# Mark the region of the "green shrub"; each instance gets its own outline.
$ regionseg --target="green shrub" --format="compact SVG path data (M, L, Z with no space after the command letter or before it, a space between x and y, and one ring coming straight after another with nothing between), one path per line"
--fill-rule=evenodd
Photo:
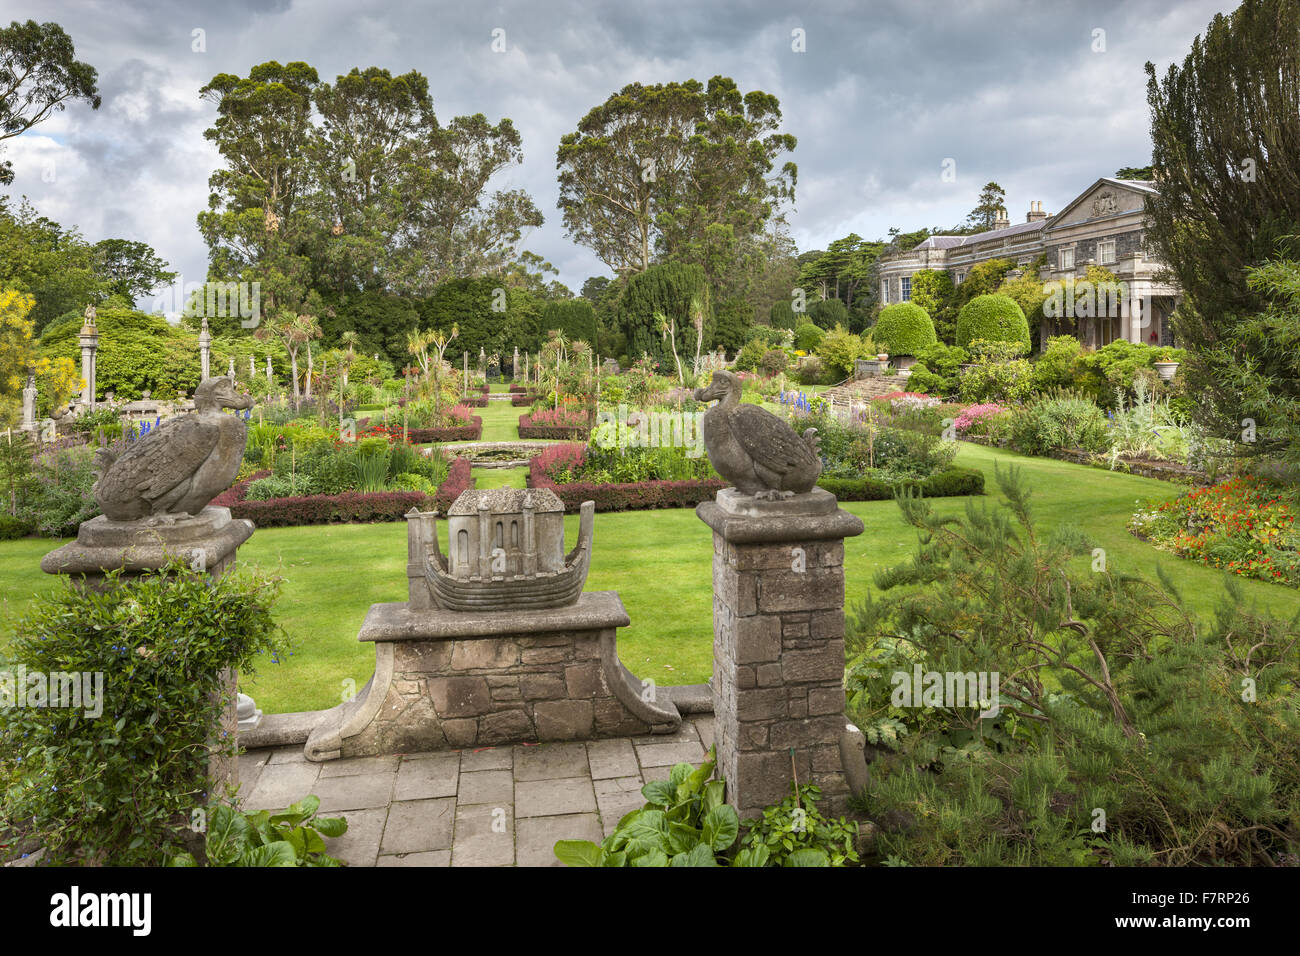
M1028 324L1021 307L1010 297L998 294L977 296L961 308L957 318L956 344L964 347L979 339L994 341L1022 343L1026 353L1031 347L1031 339Z
M260 656L269 652L274 663L289 646L272 615L279 582L242 569L215 580L178 562L157 573L126 580L111 572L103 593L79 588L68 578L52 596L37 600L16 628L7 665L35 674L103 675L99 704L76 707L0 707L0 752L19 760L20 780L4 794L3 815L8 822L26 821L54 865L76 861L104 865L158 865L186 847L193 811L205 805L204 795L213 792L208 776L210 749L234 759L234 737L213 740L213 729L223 708L221 672L230 667L249 678Z
M891 483L873 477L857 478L822 477L817 481L818 486L832 493L841 501L859 501L888 500L894 497L897 490L910 490L925 497L952 497L984 494L984 476L980 470L960 467L952 467L920 480L905 480Z
M1011 442L1017 450L1029 455L1043 455L1055 450L1078 448L1091 453L1102 453L1110 447L1110 438L1105 415L1091 399L1069 394L1060 394L1036 402L1031 405L1013 408L1008 428Z
M98 515L100 511L92 493L95 477L93 461L94 449L88 446L77 446L44 453L36 460L30 494L26 497L19 515L46 537L67 537L75 535L80 524Z
M878 348L892 355L920 356L921 352L937 343L935 328L926 310L911 302L902 302L889 305L882 310L872 333L873 340Z
M819 385L826 379L825 367L821 359L815 355L810 355L801 358L798 363L796 373L799 383L805 385Z
M1298 707L1300 621L1273 620L1252 607L1234 581L1210 620L1195 620L1173 581L1157 569L1158 582L1113 566L1098 571L1092 542L1066 529L1051 535L1032 522L1028 493L1015 469L996 472L1006 503L937 516L924 501L900 500L905 519L917 529L919 544L911 560L876 574L876 594L855 609L848 626L850 715L863 730L889 725L871 765L873 783L859 804L878 826L871 859L898 865L989 866L1288 866L1300 852L1300 711ZM896 701L889 671L910 675L915 665L932 674L1000 674L996 701Z
M825 331L820 327L810 322L804 322L796 328L794 338L794 348L808 353L814 352L825 336Z
M832 298L812 303L808 308L808 318L821 329L830 329L840 325L848 327L850 323L850 313L842 301L836 298Z
M969 344L974 366L961 374L958 391L962 401L971 404L997 403L1002 405L1025 402L1033 392L1033 368L1027 360L1019 357L1024 349L1021 343L978 339Z
M1078 339L1069 335L1049 337L1038 360L1033 364L1032 383L1035 391L1044 392L1057 388L1070 388L1078 384L1077 378L1081 369L1081 361L1083 354L1082 346Z
M762 373L770 377L785 371L789 363L789 357L783 349L770 349L764 353L758 367Z
M767 350L767 345L759 339L753 339L742 347L736 358L734 367L738 371L756 371L760 362Z
M920 351L916 356L917 362L912 366L907 385L908 390L948 398L958 395L961 376L961 366L969 360L969 353L964 349L937 342Z
M31 534L34 530L30 522L25 519L5 514L0 514L0 540L11 540L21 538Z
M863 339L841 326L836 326L832 331L828 332L819 346L817 352L830 375L839 380L850 376L854 369L856 360L866 354Z
M855 844L858 833L858 823L849 823L842 817L837 820L827 820L815 806L822 793L815 785L803 785L779 804L765 808L760 818L745 824L746 832L740 844L760 855L765 850L767 855L764 865L785 866L790 858L799 853L811 861L816 856L819 866L841 867L860 862Z

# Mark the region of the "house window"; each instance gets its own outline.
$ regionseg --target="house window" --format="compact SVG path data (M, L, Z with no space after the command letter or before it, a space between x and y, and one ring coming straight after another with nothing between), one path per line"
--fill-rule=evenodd
M1072 248L1060 249L1058 252L1058 268L1061 270L1073 270L1075 266L1074 258L1076 251Z
M961 285L967 275L963 272L959 272L955 274L954 285Z
M1116 261L1115 257L1116 253L1116 245L1114 240L1111 240L1097 243L1097 255L1098 263L1103 265L1112 264Z
M905 302L910 301L911 283L911 279L909 276L905 276L900 279L901 285L901 301Z
M889 279L881 280L881 299L882 303L887 304L889 303Z

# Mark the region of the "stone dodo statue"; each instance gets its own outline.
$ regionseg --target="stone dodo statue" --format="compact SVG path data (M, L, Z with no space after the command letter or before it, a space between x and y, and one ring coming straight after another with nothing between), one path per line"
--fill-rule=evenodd
M204 379L194 393L195 412L166 422L119 453L101 447L94 457L99 476L92 491L104 514L114 522L200 513L212 498L229 487L240 467L247 437L246 425L240 418L222 413L224 408L245 409L253 405L251 396L236 394L233 379L221 376Z
M717 370L708 388L696 390L694 398L701 401L719 401L703 415L702 427L706 451L715 470L741 493L765 500L774 500L812 491L822 470L815 428L808 428L801 437L785 422L757 405L741 403L742 384L732 372Z

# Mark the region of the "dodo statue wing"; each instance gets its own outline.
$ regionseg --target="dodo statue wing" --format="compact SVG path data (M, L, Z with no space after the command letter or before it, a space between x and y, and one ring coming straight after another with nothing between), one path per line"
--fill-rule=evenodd
M123 455L113 468L112 479L118 487L147 500L158 499L194 473L202 462L206 460L219 439L219 426L194 415L167 422L150 435L138 441L131 454Z
M814 464L819 459L808 444L783 421L760 407L752 404L739 404L732 414L732 432L750 458L776 474L783 475L797 468Z

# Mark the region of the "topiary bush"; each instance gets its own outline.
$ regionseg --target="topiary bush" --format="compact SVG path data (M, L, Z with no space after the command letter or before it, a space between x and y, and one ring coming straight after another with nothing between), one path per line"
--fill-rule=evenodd
M921 307L911 302L902 302L886 306L881 312L872 333L873 340L879 349L893 355L919 356L925 349L937 343L936 331L928 313Z
M794 344L795 349L810 353L814 351L824 338L826 334L824 329L810 322L804 322L795 329Z
M759 367L764 375L773 376L785 371L789 363L789 357L783 349L769 349L762 357Z
M1032 344L1027 320L1021 307L1010 297L998 294L977 296L966 304L958 314L956 344L965 347L977 339L1021 343L1027 353Z

